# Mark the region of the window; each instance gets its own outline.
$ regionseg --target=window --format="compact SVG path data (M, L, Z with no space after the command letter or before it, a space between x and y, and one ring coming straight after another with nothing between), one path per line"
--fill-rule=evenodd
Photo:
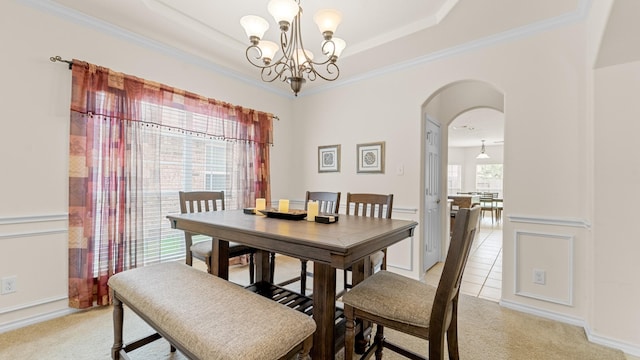
M72 66L72 85L70 110L69 163L69 303L71 307L86 308L109 303L108 278L113 274L152 263L182 258L184 253L183 234L171 228L166 214L179 213L178 191L183 190L201 190L224 187L226 208L237 209L253 202L256 197L270 198L269 148L273 143L273 115L203 96L74 59Z
M448 165L448 174L447 178L448 194L456 194L462 190L462 165Z
M485 192L498 193L499 198L502 196L503 176L503 164L478 164L476 167L476 191L481 192Z
M183 231L171 229L170 224L166 219L167 214L180 212L178 191L211 190L224 190L227 195L226 173L227 163L226 150L227 142L193 132L175 129L185 127L186 122L192 128L201 116L178 109L158 106L143 102L143 122L129 122L127 127L131 129L131 136L138 136L142 160L141 165L142 196L144 200L142 204L143 224L140 238L145 240L138 243L136 250L141 252L131 251L138 259L138 264L146 265L158 262L183 259L185 255ZM99 252L95 252L94 273L98 275ZM208 240L208 237L197 236L193 241ZM168 124L168 126L154 125L150 123ZM101 218L106 218L105 214L97 214ZM103 208L100 202L98 209ZM101 155L98 161L103 161Z
M226 189L226 150L223 142L219 142L215 143L214 142L206 145L206 164L204 188L206 190L210 190L217 191Z

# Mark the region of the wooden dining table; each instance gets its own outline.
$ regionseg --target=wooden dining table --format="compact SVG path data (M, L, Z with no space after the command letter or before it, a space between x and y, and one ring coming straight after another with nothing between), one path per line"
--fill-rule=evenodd
M236 242L256 248L256 281L262 283L269 282L269 256L271 252L313 261L314 265L312 304L312 314L317 326L311 354L313 359L334 359L343 339L336 340L343 331L344 323L337 326L336 315L336 269L352 269L353 282L354 286L368 275L370 255L412 236L418 223L414 221L393 219L383 219L339 214L337 222L328 224L298 220L298 221L246 214L241 210L228 210L224 211L168 215L172 228L212 237L214 254L212 270L213 274L228 280L228 241Z

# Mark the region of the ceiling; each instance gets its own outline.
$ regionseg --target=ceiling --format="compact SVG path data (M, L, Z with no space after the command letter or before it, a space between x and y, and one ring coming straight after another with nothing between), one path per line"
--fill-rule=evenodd
M455 118L449 126L448 147L481 147L481 140L485 140L485 146L503 145L504 139L504 114L499 111L487 108L481 108L472 110L464 113Z
M323 8L333 8L341 12L343 20L334 35L347 41L347 47L339 60L340 76L334 83L321 80L305 83L300 94L316 91L430 61L479 46L487 46L554 26L583 16L589 0L386 0L299 0L303 9L302 32L305 46L319 55L322 38L313 20L316 11ZM277 80L273 83L261 83L258 69L248 64L244 54L249 42L239 22L241 17L249 14L258 15L270 22L270 28L263 38L278 42L279 31L267 10L267 0L242 0L236 1L202 0L39 0L56 12L78 20L114 35L136 40L221 72L290 97L288 85ZM472 124L474 130L450 130L450 145L455 146L479 146L481 137L490 145L503 140L503 115L495 111L480 108L461 115L454 123L460 126Z

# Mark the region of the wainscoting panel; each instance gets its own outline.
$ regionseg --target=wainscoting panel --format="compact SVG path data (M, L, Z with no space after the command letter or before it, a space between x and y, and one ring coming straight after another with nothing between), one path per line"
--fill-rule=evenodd
M37 214L24 216L0 217L0 278L16 277L16 292L0 295L0 333L46 319L68 313L67 299L68 285L68 215L64 213L43 215Z
M542 232L524 231L515 231L515 295L523 296L569 306L573 305L574 259L574 235L555 234ZM544 284L536 283L534 272L543 273L542 279L536 279Z
M399 242L388 248L387 253L387 266L408 271L413 271L413 258L414 250L413 237L411 237Z

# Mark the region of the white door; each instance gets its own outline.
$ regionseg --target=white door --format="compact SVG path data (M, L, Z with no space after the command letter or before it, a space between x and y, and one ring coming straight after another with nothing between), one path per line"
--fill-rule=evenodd
M426 117L426 133L424 137L425 145L425 205L424 218L422 222L423 232L425 238L423 242L424 246L423 251L423 272L435 265L441 259L441 211L440 203L441 201L439 179L440 179L440 158L439 154L440 146L440 125Z

